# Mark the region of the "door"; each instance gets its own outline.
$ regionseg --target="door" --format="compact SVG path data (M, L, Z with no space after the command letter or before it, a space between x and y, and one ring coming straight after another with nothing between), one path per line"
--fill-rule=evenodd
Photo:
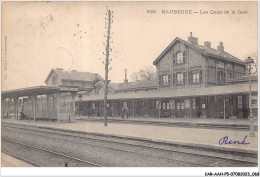
M180 117L180 118L184 117L184 101L182 100L180 100L176 102L176 117Z

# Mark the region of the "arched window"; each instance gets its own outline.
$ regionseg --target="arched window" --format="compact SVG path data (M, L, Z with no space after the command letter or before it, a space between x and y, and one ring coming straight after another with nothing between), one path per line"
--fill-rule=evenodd
M177 63L184 63L183 58L183 52L178 52L177 55Z

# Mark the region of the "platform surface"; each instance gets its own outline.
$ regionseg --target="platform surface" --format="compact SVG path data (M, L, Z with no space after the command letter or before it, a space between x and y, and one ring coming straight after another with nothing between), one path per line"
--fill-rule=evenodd
M168 123L188 123L195 124L193 123L202 124L207 124L212 125L210 124L217 125L235 125L250 126L250 122L249 119L235 119L225 118L227 119L221 118L202 118L198 117L186 118L174 118L170 117L162 118L144 117L145 116L133 117L129 117L127 120L125 116L124 119L121 118L123 117L118 116L114 117L108 116L108 120L125 120L136 121L136 122L141 121L157 122ZM76 119L79 120L88 120L95 119L100 120L98 119L103 119L103 117L96 117L80 116L76 116ZM254 126L258 127L257 119L254 119Z
M187 144L195 145L208 146L212 146L216 148L229 148L233 149L258 151L258 133L256 130L256 137L249 137L249 131L241 130L230 130L212 129L208 129L187 127L176 127L156 126L152 125L132 124L122 124L114 122L108 122L108 126L106 128L103 122L78 121L75 123L62 123L43 121L22 120L6 119L2 119L2 122L11 122L29 125L34 125L47 127L51 127L59 129L64 129L81 131L92 132L125 136L140 138L151 139L157 141L164 141ZM250 144L231 144L219 145L219 140L228 135L228 139L234 141L243 141L245 138L245 142Z
M12 157L6 154L1 152L1 167L33 167L33 166L27 163Z

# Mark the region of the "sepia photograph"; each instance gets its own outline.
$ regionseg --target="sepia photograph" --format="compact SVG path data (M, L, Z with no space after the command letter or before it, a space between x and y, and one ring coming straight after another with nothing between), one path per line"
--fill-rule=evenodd
M193 175L186 170L196 166L194 174L205 176L259 176L258 161L258 2L254 1L150 1L67 1L2 1L1 5L1 169L4 174L14 174L15 167L88 167L82 169L100 171L97 167L172 167L169 175ZM129 170L123 175L132 175L138 171ZM145 175L157 174L154 168ZM222 167L240 167L231 169ZM206 168L202 167L220 167L222 168ZM33 168L24 168L28 171Z

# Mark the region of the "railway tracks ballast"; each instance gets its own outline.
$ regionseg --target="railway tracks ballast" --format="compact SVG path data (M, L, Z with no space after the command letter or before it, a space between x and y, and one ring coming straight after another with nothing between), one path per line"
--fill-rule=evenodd
M37 148L41 151L49 152L52 158L56 158L57 154L63 155L63 158L68 157L83 161L71 162L67 159L59 161L63 162L67 161L75 166L183 166L196 167L201 166L205 167L218 166L223 166L227 167L232 166L257 166L257 153L249 151L248 152L236 151L225 149L218 149L196 146L173 143L128 137L119 136L97 133L93 133L70 130L58 129L46 127L8 123L2 123L2 144L8 144L8 142L13 142L20 143L21 146L31 148L29 149ZM51 165L48 161L43 166ZM84 161L90 164L84 163Z

